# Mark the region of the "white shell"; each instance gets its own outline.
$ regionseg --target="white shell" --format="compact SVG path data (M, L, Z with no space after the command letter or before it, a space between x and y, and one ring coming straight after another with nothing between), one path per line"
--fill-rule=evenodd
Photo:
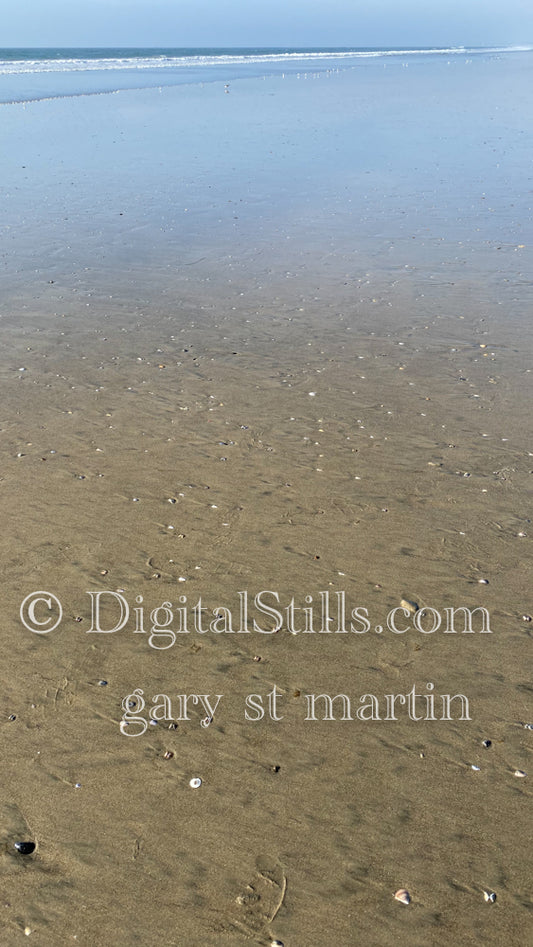
M517 777L521 778L525 778L527 774L526 773L525 771L516 769L514 772L514 776Z
M486 890L484 890L483 895L484 893L484 898L486 902L494 903L496 900L496 896L495 892Z
M190 779L189 785L191 788L196 789L201 787L202 783L202 782L201 778L197 777Z
M411 899L409 892L405 888L401 888L396 891L393 897L400 902L407 905L410 903Z

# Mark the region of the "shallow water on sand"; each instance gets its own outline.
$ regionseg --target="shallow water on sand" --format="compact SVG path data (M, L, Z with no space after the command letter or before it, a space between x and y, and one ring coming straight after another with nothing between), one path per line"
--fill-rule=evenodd
M224 93L224 83L3 108L12 145L2 160L5 173L3 355L0 365L2 462L3 766L2 823L5 943L17 943L26 927L44 944L269 944L273 937L290 944L525 944L531 924L529 821L532 710L525 649L530 645L530 500L531 256L528 161L531 134L523 88L530 59L515 58L349 70L315 79L241 80ZM386 617L404 598L439 611L460 606L488 608L492 633L391 632ZM240 593L264 591L276 608L315 606L315 632L262 634L273 618L250 607L250 631L223 632L229 611L238 625ZM427 694L433 682L438 719L443 694L467 696L471 720L414 720L398 700L395 720L386 720L385 695ZM122 701L136 689L170 698L175 729L165 719L134 740L121 733ZM44 588L62 600L63 620L49 636L30 633L17 614L25 595ZM116 591L131 607L130 621L116 634L92 634L89 589ZM319 631L320 603L329 591L332 617L342 591L348 607L367 608L371 626L364 634ZM152 610L165 603L190 608L187 633L149 643ZM352 719L309 720L307 694L348 696ZM275 690L279 720L245 718L245 697ZM179 694L223 695L208 727L200 704L179 721ZM198 634L192 609L201 596L205 623L222 614L216 630ZM360 697L371 694L379 702L379 720L359 719ZM36 854L22 857L11 846L19 838L37 840ZM134 608L143 606L145 634L135 632ZM392 897L402 886L412 894L407 908Z

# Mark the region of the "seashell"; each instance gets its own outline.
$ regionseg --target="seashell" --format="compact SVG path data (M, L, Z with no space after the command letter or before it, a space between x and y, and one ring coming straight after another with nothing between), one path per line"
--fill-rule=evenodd
M15 849L22 855L29 855L34 852L36 847L36 843L31 841L22 841L16 842L14 844Z
M514 776L520 778L525 778L526 776L527 775L525 771L516 769L514 772Z
M411 898L409 892L404 888L400 888L394 893L394 898L400 902L407 905L411 902Z
M413 613L419 611L419 605L415 601L407 599L401 599L400 606L408 611Z
M202 783L202 782L201 778L197 777L190 779L189 785L191 788L196 789L201 787Z
M486 890L485 889L483 893L484 895L484 900L487 902L493 903L495 902L497 897L495 892Z
M284 947L284 945L282 941L275 939L270 941L270 947Z

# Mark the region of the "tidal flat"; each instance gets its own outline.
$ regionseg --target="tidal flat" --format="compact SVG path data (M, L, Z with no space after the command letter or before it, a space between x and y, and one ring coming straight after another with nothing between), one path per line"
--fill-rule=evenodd
M28 931L38 945L237 947L241 944L391 947L396 944L524 946L532 929L530 821L533 713L527 656L531 645L532 322L531 242L532 52L329 63L273 75L214 77L172 87L127 89L3 104L3 294L0 309L2 636L2 944L17 945ZM426 693L430 681L438 695L466 695L470 715L413 721L405 709L393 719L329 719L322 700L310 722L305 695L354 695L353 717L361 695ZM259 616L269 632L228 633L227 613L265 589L272 610L298 603L301 634L275 630L275 614ZM327 592L333 622L341 593L371 619L365 634L305 632L305 608L322 607ZM138 689L147 709L167 694L212 695L168 719L158 715L133 739L119 726ZM486 610L491 632L446 634L410 627L423 608ZM150 630L199 600L214 631L149 640ZM99 632L94 631L92 605L97 592L114 591ZM398 607L397 625L411 630L391 633L386 617Z

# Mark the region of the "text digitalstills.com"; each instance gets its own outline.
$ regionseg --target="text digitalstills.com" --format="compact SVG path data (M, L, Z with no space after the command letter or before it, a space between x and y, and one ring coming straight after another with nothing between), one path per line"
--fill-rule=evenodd
M438 609L431 606L419 606L405 600L379 618L371 615L368 607L348 605L345 591L319 591L313 595L308 594L298 600L294 597L282 597L276 591L263 590L251 595L247 590L236 592L234 606L220 605L208 606L200 596L191 602L186 595L178 595L177 602L165 601L150 609L140 594L129 600L123 591L100 590L87 592L89 608L85 617L90 624L85 633L100 634L130 633L144 637L150 647L157 650L166 650L172 647L183 634L253 634L270 635L287 631L291 636L341 634L364 635L368 633L402 635L413 632L425 635L442 634L491 634L489 611L485 608L460 606ZM60 600L51 592L39 591L28 594L20 606L20 617L25 627L34 633L45 635L56 629L62 621L63 610Z

